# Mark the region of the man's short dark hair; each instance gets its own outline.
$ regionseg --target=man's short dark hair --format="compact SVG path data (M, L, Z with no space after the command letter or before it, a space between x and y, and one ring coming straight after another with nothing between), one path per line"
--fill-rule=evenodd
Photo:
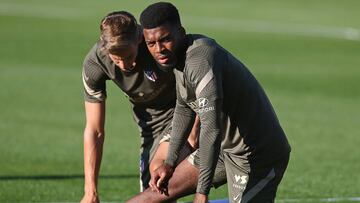
M170 23L174 25L181 25L181 23L178 11L176 7L172 4L167 2L159 2L150 5L141 13L140 18L140 22L142 27L146 29L151 29L163 25L161 24Z

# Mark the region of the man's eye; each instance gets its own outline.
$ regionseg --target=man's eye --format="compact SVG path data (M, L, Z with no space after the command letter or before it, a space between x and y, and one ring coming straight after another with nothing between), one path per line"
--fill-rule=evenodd
M161 41L167 42L171 40L171 38L172 37L168 36L162 39L164 40Z
M155 43L153 42L147 42L147 46L152 47L153 47Z

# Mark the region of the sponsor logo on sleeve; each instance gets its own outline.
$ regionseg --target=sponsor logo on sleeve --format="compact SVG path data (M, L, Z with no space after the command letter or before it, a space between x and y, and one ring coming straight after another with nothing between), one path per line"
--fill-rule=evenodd
M198 101L199 113L202 113L214 110L216 109L212 106L208 107L207 105L209 104L209 100L206 98L199 98Z
M199 107L202 108L206 107L209 101L207 100L209 99L204 98L200 98L198 99Z
M208 104L209 104L209 100L206 98L200 98L194 101L190 102L187 103L190 108L191 108L198 113L202 113L214 110L216 109L212 106L209 107Z
M193 109L194 110L198 108L197 102L195 101L191 101L193 102L189 102L187 103L189 107Z

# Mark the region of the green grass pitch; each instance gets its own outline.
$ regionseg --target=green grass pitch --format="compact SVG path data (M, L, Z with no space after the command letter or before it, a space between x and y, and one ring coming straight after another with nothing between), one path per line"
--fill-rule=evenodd
M244 62L260 81L267 92L291 143L293 149L290 164L278 192L277 199L284 201L295 198L298 202L319 202L321 198L337 198L360 197L360 128L360 2L356 0L274 0L180 1L171 1L178 7L188 33L201 33L214 38L223 46ZM77 0L50 1L42 0L1 0L0 7L0 202L76 202L81 199L83 191L82 133L84 125L84 116L81 71L83 57L98 38L98 25L101 18L107 13L114 10L128 10L138 17L143 8L153 1ZM131 116L130 106L125 97L113 84L108 83L108 95L106 125L106 135L99 187L102 202L124 201L138 191L138 159L139 137L137 128ZM211 199L221 199L227 196L226 186L211 192ZM190 196L181 201L190 201ZM351 202L346 199L337 202Z

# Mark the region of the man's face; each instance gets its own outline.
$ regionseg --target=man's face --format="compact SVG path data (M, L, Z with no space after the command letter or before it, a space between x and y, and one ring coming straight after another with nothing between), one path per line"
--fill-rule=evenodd
M185 36L185 32L183 32L183 27L171 25L167 23L162 25L155 28L149 29L144 29L143 32L146 43L149 51L157 62L159 64L164 67L173 68L177 64L178 60L177 56L178 50L182 45L184 36Z
M125 72L129 72L135 67L136 63L136 59L138 51L138 44L136 43L130 44L132 45L127 46L120 50L119 51L118 49L116 54L109 54L110 59L123 71Z

